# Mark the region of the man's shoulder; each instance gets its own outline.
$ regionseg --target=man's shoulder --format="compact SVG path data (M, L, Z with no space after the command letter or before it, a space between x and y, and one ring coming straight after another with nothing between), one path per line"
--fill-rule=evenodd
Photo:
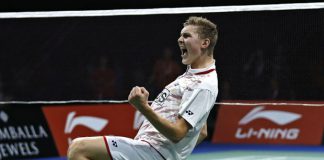
M216 74L211 74L208 76L206 76L200 79L200 83L197 86L198 89L204 89L209 90L213 92L217 90L218 90L218 79Z
M172 83L176 82L181 86L185 88L198 89L208 89L217 88L218 84L217 74L216 73L212 73L212 74L202 76L200 75L189 75L183 74L185 75L180 76L173 82Z

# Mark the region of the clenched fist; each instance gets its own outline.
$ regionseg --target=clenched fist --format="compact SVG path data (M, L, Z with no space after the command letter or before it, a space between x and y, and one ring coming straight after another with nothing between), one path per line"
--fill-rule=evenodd
M146 107L148 106L148 102L149 92L143 87L141 87L135 86L131 91L128 97L128 102L132 105L137 109L140 111L142 111Z

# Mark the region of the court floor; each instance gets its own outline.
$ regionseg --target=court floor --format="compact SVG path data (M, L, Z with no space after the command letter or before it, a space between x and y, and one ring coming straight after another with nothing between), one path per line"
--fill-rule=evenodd
M213 144L209 142L205 142L196 147L196 148L188 159L189 160L324 160L324 146L319 146L285 145L254 145L220 144ZM32 159L35 160L66 160L66 157L54 157L50 158L44 158Z
M217 145L208 143L204 143L195 149L194 153L190 156L188 160L324 160L324 146L301 146L279 145L228 145L230 144L224 145Z
M323 160L324 158L324 153L319 153L299 152L286 152L276 151L272 152L268 151L267 152L253 151L225 151L223 152L218 152L204 153L194 154L190 156L188 160Z

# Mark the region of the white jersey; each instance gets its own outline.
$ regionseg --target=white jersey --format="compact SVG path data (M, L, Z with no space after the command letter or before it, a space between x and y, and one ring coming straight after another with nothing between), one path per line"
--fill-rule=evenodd
M215 70L215 64L203 69L191 69L189 66L187 71L183 75L179 76L176 80L169 84L165 88L154 101L151 106L156 113L174 123L179 115L186 120L192 127L183 139L177 143L174 143L165 137L158 131L154 127L148 120L144 121L135 138L135 140L141 140L149 143L158 151L163 155L165 159L172 160L181 160L186 159L190 155L196 144L201 129L206 122L210 111L214 105L218 92L218 83L217 74Z

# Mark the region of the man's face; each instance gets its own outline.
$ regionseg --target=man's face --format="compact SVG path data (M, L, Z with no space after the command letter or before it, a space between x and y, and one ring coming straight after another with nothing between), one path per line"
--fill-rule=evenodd
M187 26L185 26L181 31L180 36L178 40L178 44L180 48L182 53L181 55L182 59L182 63L186 65L191 65L194 69L194 67L198 62L199 64L199 58L201 54L201 46L203 41L199 38L198 34L196 31L198 27L197 26L189 25Z

